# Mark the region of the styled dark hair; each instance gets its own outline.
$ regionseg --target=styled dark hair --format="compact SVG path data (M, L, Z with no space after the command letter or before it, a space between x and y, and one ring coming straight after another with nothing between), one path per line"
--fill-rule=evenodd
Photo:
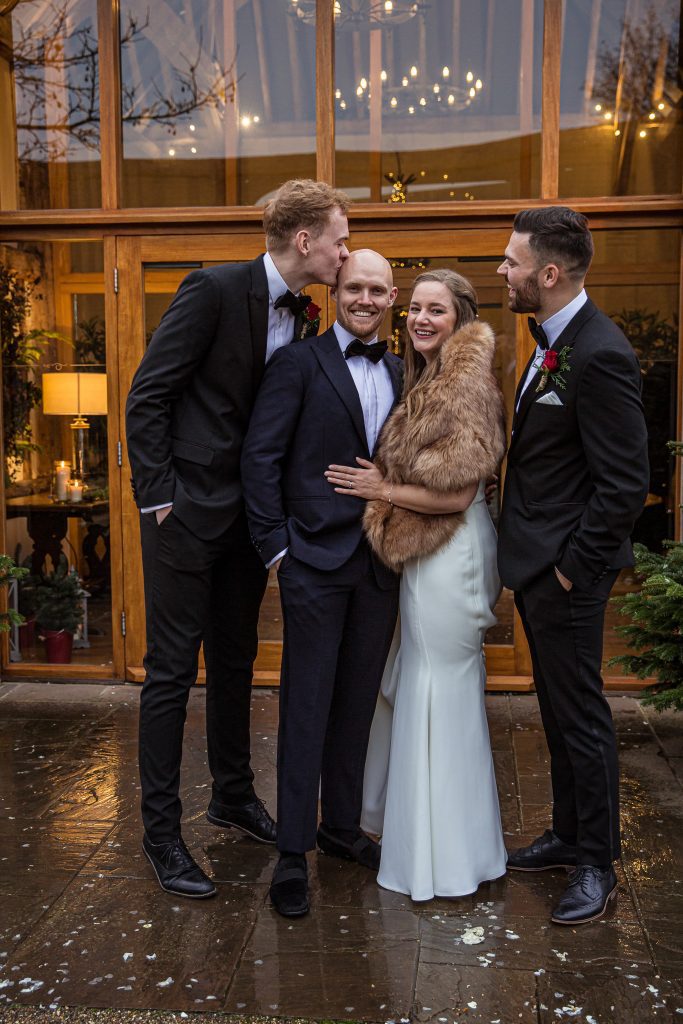
M592 237L586 216L567 207L559 206L520 210L514 218L513 229L516 233L528 235L530 248L537 255L540 263L554 262L563 268L569 277L579 279L585 277L593 257L594 249Z

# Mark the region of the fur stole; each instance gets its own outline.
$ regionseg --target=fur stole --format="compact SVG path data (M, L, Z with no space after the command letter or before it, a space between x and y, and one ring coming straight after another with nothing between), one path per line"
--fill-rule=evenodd
M491 326L476 320L458 330L442 346L440 372L426 387L423 411L409 421L404 400L397 406L383 427L375 458L388 483L421 485L440 493L457 491L498 471L505 449L505 433L503 399L493 372L495 340ZM399 572L406 560L434 553L449 541L463 520L465 513L427 514L411 511L380 500L367 502L364 518L364 527L371 546L382 561Z

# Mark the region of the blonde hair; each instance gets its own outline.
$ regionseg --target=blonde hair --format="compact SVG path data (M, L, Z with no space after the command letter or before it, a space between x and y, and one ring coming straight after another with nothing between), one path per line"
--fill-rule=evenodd
M405 366L403 396L409 419L419 415L423 409L427 387L441 370L441 353L428 365L423 356L415 350L409 334L407 334L404 361ZM432 281L442 284L448 289L456 315L455 330L477 319L478 307L476 292L471 284L465 277L447 268L438 268L420 274L413 283L413 292L420 283Z
M308 229L315 238L323 231L327 224L331 213L336 208L346 215L350 205L349 197L343 192L323 182L309 179L292 179L283 184L265 206L263 220L267 250L276 251L287 245L293 235L303 228Z

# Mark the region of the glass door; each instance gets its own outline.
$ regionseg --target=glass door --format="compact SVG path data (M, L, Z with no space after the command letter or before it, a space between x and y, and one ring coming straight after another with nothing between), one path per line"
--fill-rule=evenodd
M122 637L115 611L120 605L120 576L113 568L119 562L117 512L119 479L115 442L118 435L118 412L115 335L106 316L107 298L104 268L104 244L100 241L35 240L0 246L0 334L2 338L3 418L3 548L27 574L10 586L9 605L23 615L24 622L10 630L3 658L6 677L107 678L121 676L123 665Z
M217 237L185 237L157 239L119 239L117 252L119 279L119 329L121 340L121 431L125 438L124 410L126 397L134 373L154 331L184 277L193 270L218 263L251 260L264 250L260 233ZM145 676L142 664L145 648L144 602L139 537L138 513L129 488L124 488L122 508L122 524L125 554L124 577L126 632L126 678L141 682ZM262 685L277 685L279 681L282 641L282 623L276 573L272 570L262 606L259 627L259 650L255 667L255 683ZM314 286L307 290L322 308L321 321L323 329L327 326L328 302L327 289ZM124 450L124 479L131 477ZM204 677L203 660L200 656L200 683Z
M448 265L471 279L478 293L482 317L489 321L497 334L496 373L505 397L509 422L516 381L516 367L525 363L531 342L519 332L518 320L508 311L496 271L508 237L507 233L462 231L442 240L439 233L386 232L361 235L352 231L352 247L371 246L389 257L400 293L382 331L396 353L402 353L405 318L412 282L423 268ZM152 334L184 276L192 270L215 263L252 259L263 249L260 232L216 236L189 236L166 238L118 238L117 259L119 288L118 305L120 349L121 434L124 438L123 409L130 382ZM122 489L123 572L126 631L126 676L138 682L144 678L142 663L145 648L144 603L140 556L138 514L128 487ZM497 609L498 621L486 640L491 688L530 687L527 649L516 621L511 593L503 592ZM282 627L277 580L272 572L261 612L255 681L265 686L278 684L282 639ZM325 288L307 288L322 309L321 330L334 320L334 305ZM130 477L124 443L124 482ZM494 518L498 512L498 501L491 507Z

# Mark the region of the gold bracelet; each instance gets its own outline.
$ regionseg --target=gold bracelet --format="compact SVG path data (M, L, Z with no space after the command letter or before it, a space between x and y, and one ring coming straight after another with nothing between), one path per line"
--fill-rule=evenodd
M391 497L393 490L393 485L394 484L390 485L387 498L385 499L389 504L393 506L392 498Z

